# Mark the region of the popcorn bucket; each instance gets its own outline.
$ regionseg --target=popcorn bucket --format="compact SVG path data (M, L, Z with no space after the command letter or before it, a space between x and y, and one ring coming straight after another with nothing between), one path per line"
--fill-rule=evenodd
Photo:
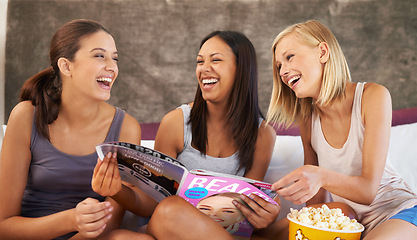
M358 230L339 230L320 228L314 226L310 226L302 223L291 218L288 213L287 218L289 221L289 240L359 240L363 231L364 231L364 227Z

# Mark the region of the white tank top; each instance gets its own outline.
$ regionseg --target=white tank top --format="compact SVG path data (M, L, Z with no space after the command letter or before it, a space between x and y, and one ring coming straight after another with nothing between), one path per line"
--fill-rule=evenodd
M361 116L361 105L362 95L365 83L357 83L352 110L351 123L348 137L342 148L336 149L330 146L326 140L322 132L320 118L317 114L313 114L312 120L311 139L313 149L317 154L319 166L334 171L347 175L353 176L357 176L361 175L362 169L362 152L364 133L365 128ZM332 197L335 202L343 202L351 206L355 211L359 220L366 228L364 235L377 225L388 219L403 209L409 208L417 204L417 196L409 187L393 167L388 157L378 192L373 202L369 205L358 204L333 194Z

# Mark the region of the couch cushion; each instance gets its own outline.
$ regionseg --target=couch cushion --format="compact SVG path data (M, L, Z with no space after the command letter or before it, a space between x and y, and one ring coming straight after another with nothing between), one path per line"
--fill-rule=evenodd
M395 126L403 124L407 124L417 122L417 107L413 107L415 108L410 108L393 110L392 117L392 126ZM159 126L159 122L152 122L150 123L141 123L142 133L142 140L154 140ZM283 135L296 136L300 135L298 127L292 126L286 129L278 126L279 125L270 124L275 128L277 135Z
M417 123L413 123L411 124L405 124L392 127L391 130L390 143L388 156L390 160L394 167L400 174L415 192L417 193L417 127Z
M142 140L154 140L156 136L157 131L159 127L160 122L155 122L151 123L144 123L140 124L142 132Z
M300 136L281 136L277 136L272 156L270 165L264 179L265 182L273 183L277 181L284 176L297 168L302 166L304 162L304 158L302 142ZM296 205L291 202L280 197L281 201L281 210L278 216L278 220L279 219L285 218L288 213L290 208L299 209L305 206L305 204L300 205Z
M393 111L392 116L392 126L395 126L404 124L408 124L417 122L417 107L413 107L415 108L398 109Z

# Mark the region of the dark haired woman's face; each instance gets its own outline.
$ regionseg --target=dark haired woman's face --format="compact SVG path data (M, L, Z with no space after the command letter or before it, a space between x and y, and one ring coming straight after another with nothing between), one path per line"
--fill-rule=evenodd
M236 72L236 58L231 48L221 39L215 36L206 41L202 46L197 56L196 74L203 97L207 101L215 103L228 101L235 80Z
M118 67L117 63L118 59L118 54L114 40L111 35L103 31L99 31L88 36L82 39L80 43L80 48L75 55L74 61L70 63L71 79L69 82L75 88L68 88L83 94L85 94L92 98L105 101L110 98L110 90L118 74Z

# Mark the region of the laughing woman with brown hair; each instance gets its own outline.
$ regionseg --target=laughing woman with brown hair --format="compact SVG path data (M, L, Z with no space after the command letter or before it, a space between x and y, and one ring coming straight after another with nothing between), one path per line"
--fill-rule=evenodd
M258 180L263 180L270 162L275 141L275 131L263 118L258 104L257 73L257 66L255 49L249 39L241 33L230 31L215 31L202 40L196 62L196 73L198 85L194 102L182 105L178 108L170 112L162 119L155 141L155 149L179 160L189 169L199 168L222 173L239 175ZM147 234L159 239L232 239L230 233L211 218L183 199L177 196L170 196L161 201L155 210L147 228ZM252 198L240 196L253 210L234 200L235 205L256 228L264 228L274 222L279 212L279 206L269 203L256 195ZM115 199L127 199L128 197L121 198L122 191L114 186L114 191L108 188L98 189L99 193L112 193ZM132 201L121 205L139 215L143 206ZM118 239L139 237L137 233L124 230L118 230ZM101 172L108 172L104 168Z
M1 152L0 165L0 239L86 239L102 237L109 231L119 227L123 214L118 204L110 198L101 197L91 189L91 176L98 157L95 151L95 146L106 141L124 141L140 144L141 131L138 122L119 108L114 107L105 102L110 98L110 92L118 73L118 54L114 39L106 29L96 22L88 20L75 20L65 24L58 29L52 39L50 49L50 67L31 77L24 85L21 91L21 101L13 110L10 116Z

